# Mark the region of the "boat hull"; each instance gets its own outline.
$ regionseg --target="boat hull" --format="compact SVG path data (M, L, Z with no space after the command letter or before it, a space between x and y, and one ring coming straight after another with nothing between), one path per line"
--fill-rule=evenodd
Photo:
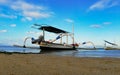
M108 50L120 50L120 48L115 48L111 47L107 47L103 49Z
M48 50L46 51L55 50L75 50L76 48L75 47L71 48L65 48L67 47L62 48L58 47L50 47L40 46L40 49L43 50Z
M75 50L76 49L75 46L71 45L62 44L54 43L42 42L40 42L42 43L38 45L40 45L40 49L43 50Z

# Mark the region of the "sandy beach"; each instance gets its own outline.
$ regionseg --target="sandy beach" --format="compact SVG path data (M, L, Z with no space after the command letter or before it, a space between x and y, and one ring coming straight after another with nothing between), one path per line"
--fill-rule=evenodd
M44 54L0 54L0 75L120 75L120 59L118 58L81 58L65 56L46 55Z

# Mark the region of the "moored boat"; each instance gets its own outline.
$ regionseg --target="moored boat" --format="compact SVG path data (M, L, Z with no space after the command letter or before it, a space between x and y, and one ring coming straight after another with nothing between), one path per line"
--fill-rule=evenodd
M104 45L104 49L107 50L120 50L120 48L117 44L109 42L109 41L104 40L105 44ZM106 43L111 45L113 46L107 46Z
M74 44L74 33L70 33L68 32L54 27L45 25L46 26L39 25L37 24L33 25L39 27L36 29L41 30L42 30L43 34L41 35L40 35L38 39L31 38L32 42L32 44L36 44L39 45L41 50L75 50L78 46L78 44ZM50 41L46 41L45 38L45 31L57 34L58 35L54 40ZM68 37L69 35L72 39L73 44L72 42L72 44L68 44ZM63 37L66 36L66 43L63 43L62 41L62 37ZM55 41L58 41L56 40L60 40L60 43L55 43ZM24 46L22 47L26 47L25 44L25 43L24 41ZM26 37L25 41L28 39Z

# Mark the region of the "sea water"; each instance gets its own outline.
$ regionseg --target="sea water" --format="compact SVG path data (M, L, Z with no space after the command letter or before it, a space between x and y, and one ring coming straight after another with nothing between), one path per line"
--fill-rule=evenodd
M68 51L63 50L55 51L56 50L52 51L43 52L38 48L33 49L35 48L28 48L16 47L12 46L0 45L0 52L11 52L12 54L12 52L27 53L36 53L43 54L54 55L67 56L82 57L109 57L116 58L120 58L120 50L105 50L102 48L100 48L96 50L84 50L80 49L74 50L66 50Z
M18 47L5 45L0 45L0 52L9 52L13 53L11 52L24 53L40 53L40 49L38 48L39 49L26 48Z

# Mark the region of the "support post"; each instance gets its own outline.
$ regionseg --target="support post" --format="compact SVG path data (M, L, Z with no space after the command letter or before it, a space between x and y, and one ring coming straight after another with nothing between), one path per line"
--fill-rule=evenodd
M62 44L62 36L61 39L60 43Z
M66 42L68 45L68 33L66 36Z
M45 30L43 28L43 39L45 42Z

